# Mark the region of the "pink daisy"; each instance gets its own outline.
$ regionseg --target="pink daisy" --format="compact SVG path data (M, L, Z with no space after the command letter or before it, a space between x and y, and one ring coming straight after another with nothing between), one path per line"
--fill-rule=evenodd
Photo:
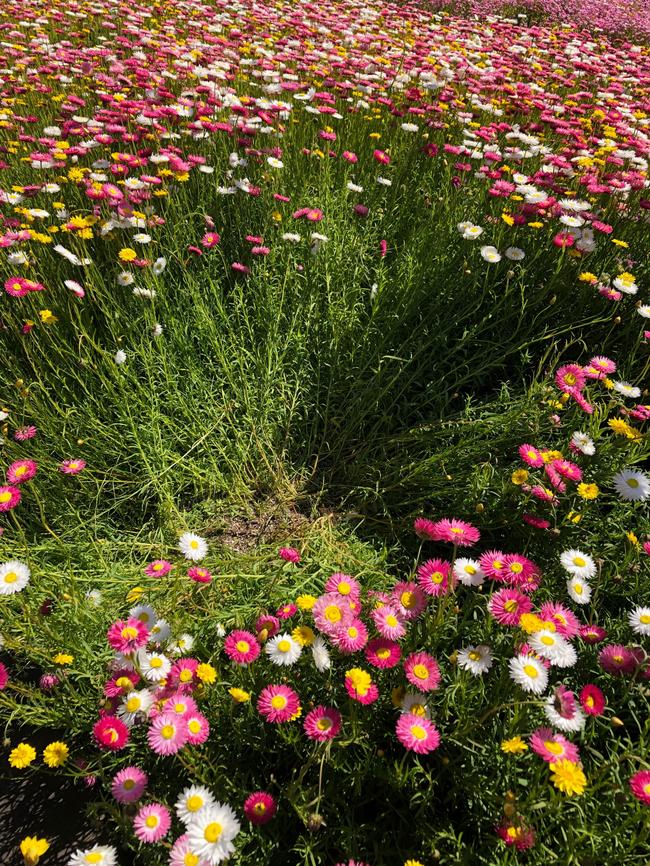
M178 660L172 665L167 681L171 687L182 688L192 688L199 662L195 659L191 658L183 658Z
M185 720L187 728L187 733L188 743L192 745L201 745L208 739L210 732L210 726L207 718L202 714L197 711L186 713Z
M533 751L548 763L552 763L562 760L567 760L573 763L577 763L579 759L579 751L577 746L569 741L562 735L554 732L549 728L538 728L530 737L530 745Z
M404 661L404 668L406 677L410 683L416 687L420 692L428 692L438 688L441 678L440 669L435 659L427 653L421 652L416 652L409 655Z
M270 615L263 615L258 618L255 628L259 638L262 639L262 633L265 632L264 639L271 638L277 634L280 628L280 622L277 617Z
M291 618L296 614L298 609L296 605L292 603L287 603L279 608L276 612L276 616L281 620L285 620Z
M399 582L394 587L391 593L392 598L398 605L400 614L405 620L409 621L417 619L426 607L427 601L426 596L423 590L418 584L411 582Z
M568 460L554 460L552 464L555 469L559 474L568 479L575 482L579 482L582 478L582 471L578 465Z
M581 689L579 697L580 703L586 715L597 716L602 714L606 705L605 697L602 691L596 686L592 684L587 684Z
M146 773L139 768L134 766L129 766L119 771L112 780L111 787L111 793L116 801L123 804L135 802L141 798L146 789L148 782L148 777Z
M629 785L632 793L639 801L645 805L650 806L650 770L641 770L634 774L629 781Z
M499 624L509 626L517 626L520 618L523 613L527 613L531 611L533 607L531 600L525 595L515 589L503 588L494 593L491 597L488 604L488 609L491 615L496 619Z
M161 713L169 713L181 717L186 716L190 713L196 712L197 705L193 698L189 697L181 691L178 691L165 698L162 703Z
M604 356L594 356L590 361L584 372L589 378L602 379L616 372L617 366L614 361Z
M595 644L600 642L607 637L607 631L603 628L597 625L584 625L579 627L579 635L587 644Z
M563 605L558 603L549 601L544 603L540 609L539 615L542 620L554 622L557 633L564 637L571 638L578 634L580 627L578 619L572 611Z
M526 825L518 818L514 819L504 818L496 828L496 832L498 835L507 846L514 846L517 851L524 851L532 848L535 842L535 835L534 830Z
M514 553L505 555L504 560L503 572L505 579L509 584L517 586L520 582L524 582L527 578L537 570L535 564L525 556Z
M170 853L169 866L187 866L188 863L193 863L197 866L210 866L209 860L201 859L197 860L189 840L188 834L184 833L173 843Z
M0 512L6 512L11 510L19 504L21 499L21 493L18 487L8 485L6 486L0 486Z
M63 474L72 475L77 475L87 466L86 461L79 459L67 459L60 464L58 468Z
M156 560L146 565L144 572L147 576L157 577L161 577L169 573L173 567L169 561L163 560Z
M9 676L8 671L5 665L0 661L0 692L4 689L9 681Z
M299 698L295 691L286 685L269 685L264 688L260 694L257 703L257 709L267 722L276 723L286 722L296 717L300 710Z
M420 565L417 570L417 579L424 592L429 595L436 596L445 595L449 589L449 585L450 563L439 559L429 559Z
M401 651L399 645L395 642L381 637L375 638L368 643L365 649L365 654L369 663L378 668L385 669L394 667L399 663L401 656Z
M9 277L4 282L4 288L7 294L13 297L24 297L29 293L28 280L22 277Z
M503 581L505 574L505 554L500 551L492 550L480 555L479 563L486 576L494 580Z
M128 669L122 669L115 672L113 678L106 683L104 687L104 695L111 698L120 697L132 690L137 685L140 680L140 676L136 671Z
M348 600L337 593L325 593L318 598L312 609L313 620L318 629L326 634L332 634L337 630L350 624L354 616Z
M169 713L163 713L154 719L147 733L147 739L150 747L157 755L174 755L186 744L188 739L187 724L185 720Z
M378 699L379 695L378 687L373 683L369 674L361 668L354 668L346 671L344 683L347 692L350 697L363 705L368 705L374 702Z
M418 754L427 754L435 750L440 745L440 735L434 724L425 717L409 713L402 713L396 723L396 734L399 741L407 750L416 752Z
M247 665L256 660L260 653L260 645L255 635L247 631L241 630L235 630L226 637L224 643L224 650L231 660L240 665Z
M544 460L542 454L535 446L526 443L519 446L518 452L521 458L525 463L534 468L541 468L544 464Z
M361 594L361 586L354 578L346 574L337 572L331 575L327 580L324 588L326 593L337 593L342 596L358 600Z
M584 370L578 364L569 364L561 367L556 371L555 380L557 387L562 391L566 393L572 393L576 391L582 391L586 383L586 376Z
M401 614L396 607L389 604L385 604L380 607L375 609L371 613L371 617L377 629L382 637L392 640L400 640L406 633L406 628Z
M342 725L342 718L340 712L334 708L320 705L310 711L307 715L304 720L303 726L306 736L310 739L320 742L324 742L330 740L338 734Z
M135 834L140 841L144 843L153 843L157 842L167 834L171 825L171 817L168 809L162 804L154 803L142 807L138 812L134 819L134 830Z
M529 525L542 530L549 529L551 525L549 521L543 518L530 514L524 513L522 516L523 521Z
M7 481L11 484L20 484L29 481L36 475L38 467L36 462L31 460L20 460L12 463L7 470Z
M278 552L279 557L288 562L296 564L301 561L301 557L299 551L293 548L281 547Z
M438 541L439 537L434 522L426 518L416 518L414 522L414 530L418 538L422 540Z
M355 619L348 625L337 630L332 636L332 641L344 654L350 654L361 650L366 644L368 640L368 632L366 627L361 620Z
M257 826L265 824L273 818L277 810L277 805L275 800L268 792L258 791L249 795L244 804L244 814L253 825Z
M135 652L146 645L149 637L149 631L144 623L136 617L130 617L125 621L119 620L112 624L108 630L107 635L107 639L110 646L115 650L125 655Z
M37 428L32 425L27 425L16 429L14 433L14 439L17 441L26 441L31 439L35 437L37 432Z
M105 715L97 721L93 727L93 735L100 748L104 748L114 751L122 749L126 744L129 738L129 731L127 726L122 720L115 716L109 715Z
M212 575L210 571L204 567L194 566L188 569L187 576L193 581L202 584L209 584L212 580Z
M607 646L602 649L599 655L599 662L604 671L618 676L633 673L637 667L637 659L632 651L625 646L613 644Z
M468 523L454 519L443 519L434 524L440 540L452 543L457 546L471 546L480 540L480 531Z

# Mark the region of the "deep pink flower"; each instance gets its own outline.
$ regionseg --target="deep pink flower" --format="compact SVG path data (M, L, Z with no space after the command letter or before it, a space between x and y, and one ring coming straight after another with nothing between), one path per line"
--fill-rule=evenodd
M296 717L300 709L300 704L298 696L294 690L284 685L269 685L264 688L260 694L257 703L257 709L267 722L274 723L284 723Z
M224 650L231 660L240 665L247 665L256 660L260 653L260 645L255 635L247 631L241 630L235 630L226 637L224 643Z
M579 632L580 637L588 644L595 644L600 642L607 637L607 631L602 627L595 625L585 625L580 627Z
M144 573L149 576L156 577L162 577L170 572L173 567L169 561L163 560L156 560L147 564L144 570Z
M129 766L119 771L112 780L111 787L111 793L116 801L123 804L135 802L141 798L145 791L148 783L148 777L146 773L139 768L134 766Z
M566 638L571 638L575 636L579 633L580 627L578 619L572 611L561 604L549 601L544 603L540 609L539 615L542 620L551 621L555 623L557 633Z
M191 711L185 715L184 719L187 727L187 742L192 745L201 745L208 739L210 732L210 727L208 719L204 715L197 711Z
M524 851L533 847L535 842L535 834L533 829L522 822L520 818L512 819L508 818L504 818L496 828L496 832L504 843L508 846L514 846L517 851Z
M404 669L407 680L421 692L428 692L437 689L440 683L441 675L439 667L435 659L425 652L414 652L407 657L404 662Z
M149 637L149 631L145 624L139 619L135 617L131 617L124 621L118 620L109 627L107 634L107 639L110 646L115 650L123 654L130 654L145 646Z
M63 474L72 475L78 475L86 466L86 461L79 459L67 459L60 464L58 468Z
M100 748L104 748L113 751L121 750L127 743L129 738L129 731L127 726L122 720L115 716L109 715L105 715L97 721L93 727L93 735Z
M32 460L20 460L12 463L7 470L7 481L11 484L20 484L29 481L36 475L38 467L36 462Z
M6 687L9 680L9 676L8 671L5 665L0 661L0 692Z
M255 627L259 639L273 638L278 633L280 626L280 622L277 617L270 615L261 615L257 621Z
M134 819L134 832L136 836L141 842L150 844L159 841L166 836L171 826L171 816L169 810L163 805L158 803L154 803L142 807L138 812Z
M449 591L450 563L439 559L430 559L421 564L417 570L417 579L424 592L429 595L436 596L444 595Z
M7 512L13 509L20 503L21 497L21 493L19 488L11 485L6 485L4 486L0 486L0 512Z
M320 742L324 742L330 740L338 734L341 728L342 720L340 712L334 708L320 705L310 711L307 715L304 720L303 726L306 736L310 739Z
M427 754L437 749L440 743L440 735L434 724L425 717L409 713L402 713L397 720L396 725L397 738L406 749L421 754Z
M426 518L416 518L414 522L414 529L417 536L421 539L435 541L439 540L434 522Z
M388 639L379 637L371 640L365 647L365 654L369 663L378 668L385 669L394 667L399 663L401 656L401 651L399 645L395 642Z
M206 584L212 582L212 574L208 569L198 566L188 568L187 575L192 581L202 584Z
M337 572L330 575L326 582L324 589L326 593L337 593L344 597L356 600L360 599L361 591L361 585L352 577L344 573Z
M288 603L283 605L276 611L276 615L278 619L282 620L286 620L291 618L296 614L298 609L296 605L292 603Z
M527 613L531 611L533 607L531 600L525 595L516 589L503 588L493 594L488 603L488 609L491 615L496 619L499 624L509 626L518 626L520 617L523 613Z
M569 741L562 735L554 732L549 728L539 728L530 736L530 745L532 750L548 763L552 763L561 760L568 760L573 763L577 763L579 759L579 754L578 747Z
M650 806L650 770L641 770L634 774L629 780L629 784L632 794L644 805Z
M344 654L350 654L361 650L366 644L368 640L368 632L364 623L358 619L353 619L349 624L338 629L330 636L332 641Z
M301 561L301 557L299 551L293 548L287 547L281 547L278 552L279 557L283 559L288 562L296 564Z
M210 249L214 247L219 244L220 240L220 235L216 232L208 232L201 238L201 243L205 248Z
M587 684L581 689L579 697L582 708L587 715L598 716L602 714L606 704L605 696L602 691L596 686L592 684Z
M277 805L275 800L268 792L258 791L249 795L244 804L244 814L253 825L257 826L265 824L273 818L277 810Z
M17 428L14 433L14 439L17 441L26 441L35 437L37 432L37 428L32 425L28 425Z
M542 454L535 446L534 446L527 443L520 445L518 451L520 456L523 461L534 468L538 468L544 466L544 460Z
M435 527L439 540L448 542L458 546L471 546L480 540L480 533L478 529L466 522L458 520L453 519L443 519L436 522Z
M150 748L158 755L167 756L175 754L187 743L188 739L187 723L185 719L170 713L163 713L153 719L147 733L147 738Z
M376 148L373 152L373 158L381 164L386 165L390 164L390 156L385 152Z
M599 662L602 668L607 672L614 675L620 676L633 673L638 665L636 656L630 649L621 645L613 644L607 646L602 649L599 655Z
M422 587L415 583L411 582L399 582L393 588L391 595L392 601L397 604L401 616L407 621L415 620L419 617L426 607L427 603L427 599Z
M403 618L397 607L390 604L383 604L371 612L371 617L377 629L382 637L392 640L400 640L406 633L406 629Z

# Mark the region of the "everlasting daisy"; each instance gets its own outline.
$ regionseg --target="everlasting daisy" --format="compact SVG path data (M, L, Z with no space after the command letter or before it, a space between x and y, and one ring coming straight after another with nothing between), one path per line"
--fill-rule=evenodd
M435 523L427 518L417 518L414 522L414 530L417 536L422 540L428 540L435 541L440 540L437 532Z
M193 851L187 832L178 837L172 846L170 852L169 866L188 866L188 864L194 864L194 866L211 866L207 860L199 858L197 854Z
M139 668L144 678L151 682L159 682L167 677L171 669L171 661L163 654L154 652L150 653L140 649L137 655Z
M591 586L585 581L577 577L572 577L567 580L567 591L572 600L579 604L587 604L591 598Z
M189 568L187 572L188 578L196 583L207 584L212 581L212 574L208 569L201 567L195 566Z
M178 717L185 717L189 714L197 711L197 706L196 702L182 691L178 691L165 698L160 705L160 712L172 714Z
M257 707L259 712L267 722L276 723L281 723L289 721L299 713L300 705L298 695L290 687L282 685L269 685L264 688L258 698Z
M565 393L571 393L575 391L582 391L586 383L586 375L582 367L575 364L569 364L563 366L558 369L555 375L555 381L558 388Z
M166 560L155 560L147 565L144 570L144 573L149 576L158 577L164 576L170 572L173 567L171 563Z
M429 720L421 716L410 713L404 713L399 716L396 723L396 732L398 740L405 748L418 754L427 754L435 750L440 745L440 735L434 724Z
M270 615L261 615L258 619L255 625L255 629L257 633L258 637L261 641L271 638L277 634L280 628L280 621L276 616Z
M570 549L562 553L560 557L561 564L568 573L584 580L588 580L596 574L596 565L593 559L588 555L578 550Z
M188 826L187 831L188 841L191 849L200 858L204 858L213 866L228 858L235 850L233 842L240 830L240 825L233 810L227 805L216 802L198 813Z
M86 461L77 458L75 459L68 459L63 461L58 468L61 473L68 475L78 475L86 466Z
M224 650L231 660L240 665L246 665L250 664L257 659L261 650L260 645L255 635L247 631L239 630L235 630L228 635L224 642Z
M479 676L487 672L493 666L493 658L490 648L486 645L482 645L468 647L459 651L457 663L460 668L470 672L475 676Z
M317 636L314 641L311 647L312 654L316 668L319 672L323 672L329 669L331 665L330 655L325 641L321 636Z
M577 635L580 629L579 621L570 609L558 603L552 602L545 602L540 608L540 618L544 621L549 621L554 623L557 633L566 638L571 638Z
M100 748L105 748L114 751L122 749L128 741L129 737L129 730L125 723L116 716L106 715L99 719L93 727L93 735Z
M519 851L524 851L533 847L535 843L535 834L533 829L525 824L518 817L514 819L504 818L496 828L496 832L506 845L512 846Z
M636 669L637 665L637 660L635 654L628 648L621 645L614 644L606 646L602 649L599 655L599 662L604 671L617 676L633 673Z
M190 711L184 718L186 722L188 743L192 745L201 745L208 739L210 732L210 726L206 717L197 711Z
M153 703L154 699L151 693L146 689L130 691L123 699L117 710L117 715L128 727L132 727L140 717L146 716Z
M7 685L9 681L9 675L6 666L0 661L0 691L2 691Z
M440 669L435 659L426 653L422 652L416 652L409 655L404 662L404 669L406 677L410 683L416 687L419 691L426 692L434 690L439 686L441 678Z
M157 716L153 721L147 733L147 739L150 747L156 754L165 756L175 754L188 742L187 723L173 714L168 713Z
M602 627L595 625L585 625L580 627L579 632L580 637L588 644L593 644L603 641L607 636L607 631Z
M426 561L418 567L417 574L417 579L424 592L433 596L445 595L449 588L449 581L450 563L439 559L431 559Z
M530 736L530 744L533 751L549 764L559 760L567 760L577 763L579 759L579 751L577 746L569 741L561 734L554 733L550 728L539 728Z
M365 646L368 640L368 632L366 627L361 620L355 619L348 625L337 630L331 637L332 642L344 653L349 654L359 651Z
M454 519L444 519L437 522L435 526L439 540L448 542L458 546L471 546L480 540L480 531L468 523Z
M628 621L635 633L646 636L650 636L650 607L644 607L638 606L628 614Z
M124 654L133 653L146 645L149 637L149 631L146 625L139 618L131 617L125 621L119 620L111 625L107 633L107 639L110 646L117 651Z
M191 785L182 791L177 800L174 808L179 818L186 827L194 818L199 812L207 806L213 805L215 801L213 795L206 787L199 785Z
M355 700L364 705L370 704L377 700L379 693L377 686L373 683L370 675L362 669L358 668L353 668L346 671L344 683L348 695Z
M254 826L259 826L265 824L273 818L277 810L277 805L275 800L268 792L258 791L249 795L244 804L244 814Z
M587 684L581 689L579 697L580 703L584 712L588 715L594 716L598 716L602 714L606 704L605 697L602 691L596 686L592 684Z
M326 593L317 600L312 609L312 614L317 628L327 634L331 634L338 629L347 625L351 622L354 617L353 612L349 604L349 600L336 593Z
M324 588L326 593L337 593L344 597L348 597L357 600L361 597L361 586L358 581L349 575L337 572L332 574L327 580Z
M144 843L152 843L157 842L167 834L171 825L171 817L167 808L163 804L154 803L142 807L138 812L134 819L134 830L135 834L140 841Z
M306 736L310 739L320 742L324 742L330 740L338 734L341 728L342 722L341 714L335 708L319 705L309 712L306 716L304 720L303 726Z
M301 557L299 551L294 548L286 547L281 547L278 552L279 557L288 562L296 564L301 561Z
M505 569L505 554L500 551L492 550L481 555L479 562L481 568L487 577L501 582L505 576L504 567Z
M545 667L539 660L532 656L525 654L521 654L509 660L509 666L511 679L519 685L526 691L536 694L541 694L545 691L548 684L548 674Z
M118 866L117 855L116 849L112 846L94 846L86 850L77 849L68 862L68 866Z
M579 731L584 727L585 718L572 691L561 685L554 690L554 694L548 697L545 702L544 711L549 721L553 726L566 733Z
M459 582L466 586L480 586L484 582L485 574L481 568L479 561L467 558L457 558L454 563L453 573Z
M586 778L582 768L576 763L565 759L562 759L550 764L551 776L551 780L555 787L562 792L569 796L583 794L586 787Z
M396 642L381 637L370 640L365 649L365 655L370 664L377 668L384 669L395 667L400 662L401 652L399 646Z
M592 439L587 434L577 431L572 434L571 441L571 446L576 450L587 456L593 456L595 453L595 445Z
M276 636L268 641L265 646L265 652L273 663L282 666L291 666L299 659L302 651L301 645L296 641L289 634L285 633Z
M613 386L614 390L620 394L627 397L636 398L640 397L641 393L641 389L626 382L622 381L614 381Z
M129 766L119 771L112 780L111 787L111 793L116 801L123 804L135 802L141 798L145 791L148 783L148 777L146 773L137 767Z
M400 640L406 633L406 628L400 612L396 608L389 604L385 604L371 612L371 617L377 629L382 637L392 640Z
M19 504L21 499L21 493L18 487L8 485L6 486L0 486L0 512L6 512L11 510Z
M430 718L430 714L424 693L416 692L405 692L399 706L401 712L406 713L410 713L414 715L428 719Z
M29 481L37 475L38 466L36 462L31 460L20 460L12 463L7 470L7 481L11 484L20 484Z
M549 660L555 666L564 668L574 666L577 660L577 656L576 652L570 643L560 635L547 629L541 629L530 636L529 641L530 645L534 650L538 654Z
M515 589L505 588L494 593L491 597L488 603L488 609L490 613L497 621L500 625L514 626L518 625L522 613L527 613L531 611L533 606L531 600L527 596Z
M12 560L7 562L0 564L0 596L5 596L14 594L23 590L29 582L30 578L30 570L26 564L16 560Z
M11 767L18 769L23 769L31 765L36 758L36 751L29 743L19 743L9 754L8 760Z
M650 478L644 473L640 471L625 469L616 474L613 479L613 483L616 490L621 498L627 501L641 501L647 499L650 495Z
M185 558L192 561L199 561L207 555L208 550L208 546L205 539L191 532L186 532L180 536L178 545Z
M629 780L630 791L643 805L650 806L650 770L641 770L634 774Z

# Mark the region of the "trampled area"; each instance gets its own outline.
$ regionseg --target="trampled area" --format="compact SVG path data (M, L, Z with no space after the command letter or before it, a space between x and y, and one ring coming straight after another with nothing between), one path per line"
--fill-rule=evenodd
M275 866L646 865L650 856L650 491L648 426L650 195L650 11L641 3L549 2L225 2L14 2L0 9L0 445L0 676L2 864L84 866L214 866L222 862ZM58 791L78 822L59 820Z

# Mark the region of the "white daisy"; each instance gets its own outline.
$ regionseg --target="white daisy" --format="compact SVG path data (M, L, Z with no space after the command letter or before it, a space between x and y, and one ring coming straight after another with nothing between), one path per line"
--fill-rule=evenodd
M414 123L405 122L401 124L401 129L404 131L414 133L418 131L419 129L418 125Z
M613 483L616 490L621 498L627 501L639 501L647 499L650 494L650 478L641 471L625 469L616 474L613 479Z
M158 619L151 629L149 639L150 640L158 645L168 640L171 635L171 626L165 619Z
M329 669L331 665L329 650L322 636L317 636L312 645L311 648L314 661L316 667L319 672L323 672Z
M650 637L650 607L637 607L628 614L628 620L635 633Z
M175 640L170 642L167 648L170 653L175 656L179 656L191 652L194 645L194 637L187 633L183 633Z
M157 323L152 330L152 334L154 337L158 337L162 335L163 331L163 327L161 324Z
M650 305L639 305L636 309L638 314L645 318L650 318Z
M553 664L559 667L571 667L577 662L577 654L574 648L568 641L558 634L549 630L543 629L529 636L529 644L537 653L547 659Z
M152 271L154 275L159 276L164 270L166 266L167 262L166 258L162 257L157 258L152 267Z
M571 444L584 455L591 456L595 453L595 445L592 439L586 434L576 430L572 435L571 440Z
M126 361L127 357L126 353L122 350L118 350L114 356L114 360L117 365L123 365Z
M191 848L200 858L204 858L213 866L226 859L235 849L233 841L239 832L240 825L233 810L227 805L216 802L199 812L187 826L188 840Z
M206 787L198 785L191 785L183 790L176 802L175 809L178 816L185 826L191 822L201 810L208 806L213 806L215 802L213 795Z
M561 553L560 560L561 564L566 571L570 574L587 580L596 574L596 565L593 559L588 555L578 550L570 549Z
M641 396L641 389L623 381L614 381L613 386L614 390L623 395L628 397L637 398Z
M282 666L291 666L297 661L301 654L303 648L287 633L276 636L265 643L265 651L273 663Z
M284 163L279 159L270 155L267 159L267 162L269 166L276 169L280 169L284 168Z
M179 548L184 555L186 559L193 561L201 561L207 554L208 550L208 546L205 539L191 532L186 532L181 535L179 539Z
M20 561L13 560L0 564L0 596L12 595L24 589L30 580L30 570L28 566Z
M363 192L363 187L351 181L348 181L346 185L347 189L352 192L359 193Z
M577 199L560 199L558 203L563 209L575 212L588 211L591 207L590 203Z
M509 260L516 261L522 261L525 257L525 252L521 249L516 247L510 246L505 251L505 255Z
M79 849L71 856L68 862L68 866L117 866L117 850L112 846L95 846L91 848L83 850Z
M129 612L129 617L136 618L140 620L149 629L151 629L158 618L154 608L149 605L144 604L140 604L133 607Z
M586 718L579 707L575 707L574 711L571 717L567 717L558 712L555 705L555 696L551 695L545 700L544 711L546 716L549 721L554 727L563 732L568 733L580 731L584 726Z
M401 712L405 713L409 713L429 719L430 717L430 712L426 704L426 698L422 693L406 692L401 703Z
M468 558L457 558L454 563L454 574L461 583L466 586L479 586L485 581L485 574L481 568L478 561Z
M282 233L282 240L289 241L295 243L299 242L301 240L301 236L299 234L290 232Z
M132 294L137 297L142 297L146 298L151 299L155 298L156 294L155 290L141 287L133 287Z
M226 630L222 623L218 623L215 627L215 632L217 636L217 637L222 638L226 635Z
M501 256L497 249L493 246L488 245L481 247L480 252L482 257L486 262L491 263L497 263L501 261Z
M536 694L542 694L545 690L548 684L548 675L545 667L540 661L532 656L521 654L509 660L509 666L511 679L526 691Z
M392 180L389 179L378 175L377 179L377 183L383 186L388 187L392 186Z
M477 646L470 646L459 651L457 661L458 665L461 669L470 671L474 676L478 676L487 672L493 664L493 659L490 647L481 644Z
M171 668L171 662L163 653L149 653L144 650L139 650L137 656L139 667L143 677L150 682L158 682L166 678Z
M123 286L127 286L133 284L135 279L133 274L124 271L118 274L117 281L118 285Z
M463 231L462 235L463 239L469 240L473 240L479 237L485 230L481 227L476 225L470 224Z
M120 705L117 710L117 714L127 726L132 727L140 717L145 716L154 702L154 698L147 688L146 689L133 690L125 695Z
M575 576L567 579L567 591L572 600L579 604L584 604L588 603L591 597L591 586L581 578Z
M618 276L613 281L613 287L626 294L635 295L638 291L638 286L634 280L634 279L624 276Z
M85 596L88 602L91 606L96 607L100 606L103 600L102 594L99 589L92 589L87 592Z

